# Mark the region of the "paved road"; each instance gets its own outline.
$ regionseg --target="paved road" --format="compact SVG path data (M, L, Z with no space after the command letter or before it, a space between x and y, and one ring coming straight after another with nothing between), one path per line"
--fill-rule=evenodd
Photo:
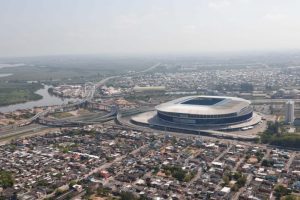
M192 178L188 184L188 187L194 183L195 181L199 179L202 174L202 167L199 167L196 174L193 178L193 180ZM195 155L194 156L193 158L197 157L198 155L202 153L201 151L199 152Z
M49 127L37 124L32 124L27 126L21 127L17 127L9 131L6 131L0 132L0 139L2 138L11 137L9 136L19 135L23 133L31 132L35 132L40 130L48 128Z
M239 196L243 193L251 182L253 178L253 174L248 174L246 182L244 187L240 188L238 192L236 193L235 194L232 199L233 200L238 200ZM271 150L269 149L267 149L267 151L264 156L261 160L259 164L260 167L261 165L263 160L268 158L270 154Z
M0 131L0 139L19 135L25 134L29 132L34 132L50 129L50 127L44 125L36 124L30 124L30 125L19 127L14 127L13 129L5 130ZM71 119L75 121L88 121L90 120L99 118L99 117L104 115L100 113L99 113L94 113L90 115L79 116L75 116L63 119L64 120L71 120Z
M215 162L219 161L219 159L223 157L226 153L228 153L231 148L232 148L233 144L232 142L227 148L227 149L223 151L220 155L213 160L210 164L213 162ZM217 191L221 189L221 185L222 179L217 186L216 184L216 190L214 191Z
M243 193L251 182L253 178L253 175L252 174L248 174L246 182L244 187L240 188L240 190L236 193L235 194L232 198L232 200L238 200L240 195Z
M222 152L219 156L215 158L212 162L216 162L221 158L227 153L228 153L231 148L232 148L233 144L230 144L225 151Z
M289 171L290 166L292 163L296 155L296 152L292 152L292 154L289 159L285 167L285 170L288 171Z
M245 158L246 157L244 157L240 159L236 164L232 171L236 171L240 165L244 162Z

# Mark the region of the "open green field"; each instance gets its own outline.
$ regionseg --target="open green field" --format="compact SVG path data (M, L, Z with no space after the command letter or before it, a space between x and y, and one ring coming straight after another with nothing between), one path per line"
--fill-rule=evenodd
M14 104L21 103L34 100L38 100L42 98L43 97L35 93L35 91L43 87L41 84L37 83L26 83L22 82L18 83L11 83L1 82L0 85L0 106L2 106Z

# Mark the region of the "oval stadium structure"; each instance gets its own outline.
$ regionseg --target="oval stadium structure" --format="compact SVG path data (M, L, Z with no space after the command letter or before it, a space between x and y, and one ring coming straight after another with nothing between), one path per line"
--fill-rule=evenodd
M237 124L245 122L251 120L253 115L253 109L250 101L244 99L233 97L209 96L189 96L173 100L159 105L155 107L157 112L157 116L159 119L170 123L186 125L203 126L223 126Z

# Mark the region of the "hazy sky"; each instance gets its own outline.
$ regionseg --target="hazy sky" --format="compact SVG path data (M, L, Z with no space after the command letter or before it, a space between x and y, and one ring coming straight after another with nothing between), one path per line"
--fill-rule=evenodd
M0 57L7 56L25 56L63 54L116 54L191 53L266 50L273 50L300 49L300 0L0 0Z

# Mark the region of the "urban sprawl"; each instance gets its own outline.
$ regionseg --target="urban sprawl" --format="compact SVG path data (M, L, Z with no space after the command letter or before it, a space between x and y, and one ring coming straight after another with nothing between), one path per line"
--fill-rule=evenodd
M299 67L271 67L262 64L240 68L225 68L200 69L195 66L173 66L169 64L157 64L148 71L127 73L123 75L109 77L97 83L57 84L48 92L59 97L78 99L66 105L56 105L32 108L0 113L0 199L18 199L23 200L46 199L77 199L110 200L114 199L129 200L152 199L156 200L213 199L253 200L276 199L300 199L300 162L299 125L300 74ZM191 95L231 96L243 98L251 101L253 109L261 117L261 121L253 126L221 134L197 134L176 130L142 126L131 124L131 117L150 110L161 103L181 97ZM252 135L251 140L241 139L238 135Z

